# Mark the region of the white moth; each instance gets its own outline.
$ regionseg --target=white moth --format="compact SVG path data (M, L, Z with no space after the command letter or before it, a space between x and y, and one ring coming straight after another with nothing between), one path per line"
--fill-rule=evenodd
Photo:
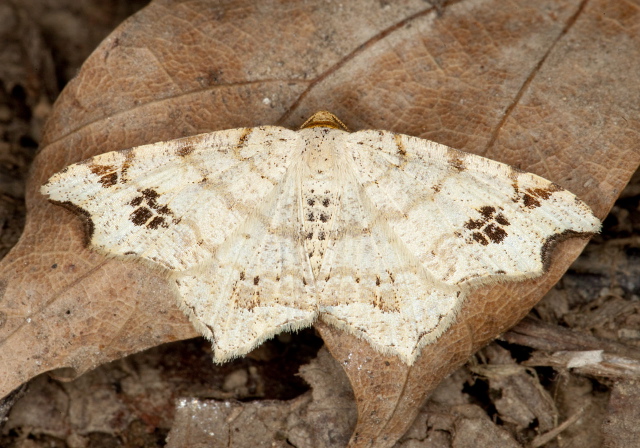
M600 223L586 204L569 192L540 177L482 157L466 153L426 140L386 131L368 130L350 133L338 118L325 111L314 114L298 131L272 126L225 130L103 154L70 166L51 177L41 190L52 201L74 210L87 219L90 245L107 254L146 259L168 270L182 308L198 330L214 343L215 361L222 362L247 353L273 334L310 326L317 318L366 340L380 352L394 355L411 365L425 344L435 341L450 325L469 290L487 282L523 280L544 274L552 244L565 237L588 236L599 231Z

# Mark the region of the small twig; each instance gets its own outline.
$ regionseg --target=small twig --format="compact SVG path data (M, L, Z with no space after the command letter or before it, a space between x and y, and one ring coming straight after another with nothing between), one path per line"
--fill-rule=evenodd
M562 423L553 429L545 433L540 435L532 440L530 444L530 448L536 448L542 446L546 444L555 438L563 431L573 424L581 417L584 412L585 408L581 408L578 412L575 413Z
M640 361L640 349L617 342L582 333L526 317L516 326L502 336L501 339L507 342L521 345L548 352L602 350L610 355L616 355Z
M621 379L627 379L636 380L640 378L640 362L639 360L606 353L601 350L594 350L590 351L560 351L550 355L539 353L534 354L532 358L522 363L524 365L533 367L538 366L548 366L560 369L570 369L575 373L585 376L598 378Z

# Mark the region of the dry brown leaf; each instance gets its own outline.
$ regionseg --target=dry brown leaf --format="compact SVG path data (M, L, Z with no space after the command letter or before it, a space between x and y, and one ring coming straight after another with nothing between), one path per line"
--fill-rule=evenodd
M450 402L445 405L433 403L436 400L430 399L426 406L422 408L414 424L396 447L461 448L523 448L505 428L492 421L481 407L475 404Z
M558 415L551 396L540 384L539 380L535 375L533 369L528 370L515 362L507 350L495 344L491 344L482 350L485 358L490 364L470 368L473 372L485 377L491 391L495 391L495 405L497 413L503 424L509 428L514 428L513 434L535 425L537 430L542 433L550 431L554 428Z
M28 220L21 240L0 264L0 397L40 372L64 368L58 374L72 377L105 362L168 341L196 335L177 307L161 274L136 264L108 260L85 249L79 219L46 202L37 189L50 175L69 164L99 153L224 128L275 123L294 128L318 108L332 110L353 129L380 128L423 137L511 164L550 179L582 197L602 219L638 164L638 117L640 65L639 9L637 2L551 0L539 2L460 1L447 5L441 17L423 1L318 3L310 2L231 2L157 0L106 38L58 99L43 138L41 153L34 164L27 194ZM573 239L558 245L548 274L533 282L487 287L468 298L456 324L410 368L391 357L383 357L360 340L321 324L316 325L333 355L343 364L354 389L360 415L352 446L390 446L404 433L424 400L442 378L466 360L469 355L521 319L563 273L586 242Z

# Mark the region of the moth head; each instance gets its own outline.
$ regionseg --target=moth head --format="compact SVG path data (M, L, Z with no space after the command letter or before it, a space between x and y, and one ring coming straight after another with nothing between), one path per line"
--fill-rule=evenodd
M300 129L303 129L317 127L323 127L341 130L345 131L349 131L345 124L333 114L327 111L319 111L315 113L301 125Z

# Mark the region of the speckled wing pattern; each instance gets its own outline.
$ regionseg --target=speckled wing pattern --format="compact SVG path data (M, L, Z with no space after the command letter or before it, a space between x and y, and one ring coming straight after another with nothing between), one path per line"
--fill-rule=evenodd
M238 129L211 133L102 154L70 166L51 177L42 190L51 200L78 212L89 222L88 237L92 246L109 253L142 257L171 270L181 271L207 261L219 245L225 241L233 230L247 219L284 176L293 155L301 144L300 137L296 132L280 128L264 127L252 129Z
M516 280L541 275L547 262L547 245L555 239L577 233L591 233L599 231L600 223L588 206L571 193L545 179L533 174L516 170L508 165L441 145L431 141L384 131L361 131L346 136L344 147L354 163L356 176L383 219L391 226L398 238L408 244L420 263L439 280L450 284L479 283L493 279Z
M384 131L347 132L343 124L329 112L317 112L297 131L270 126L222 131L103 154L71 166L54 175L41 189L52 200L84 216L91 246L109 254L144 258L169 270L181 305L199 331L214 342L215 361L221 362L245 354L276 333L309 326L318 318L365 339L380 352L394 354L412 365L424 344L434 341L449 327L466 295L474 286L493 281L515 281L543 275L553 243L560 238L592 235L601 226L588 207L574 195L547 180L482 157L464 153L430 141Z

